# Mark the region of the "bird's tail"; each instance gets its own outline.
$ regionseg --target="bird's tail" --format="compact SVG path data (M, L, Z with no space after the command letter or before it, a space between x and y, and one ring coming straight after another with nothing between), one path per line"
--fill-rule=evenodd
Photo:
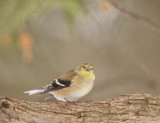
M42 93L46 90L42 88L41 89L37 89L26 91L23 93L28 93L30 95L40 93Z

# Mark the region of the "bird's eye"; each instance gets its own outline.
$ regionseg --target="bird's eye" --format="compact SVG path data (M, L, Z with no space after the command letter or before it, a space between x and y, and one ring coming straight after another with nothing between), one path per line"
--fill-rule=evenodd
M87 68L84 66L83 66L82 65L83 69Z
M93 68L90 69L93 70Z

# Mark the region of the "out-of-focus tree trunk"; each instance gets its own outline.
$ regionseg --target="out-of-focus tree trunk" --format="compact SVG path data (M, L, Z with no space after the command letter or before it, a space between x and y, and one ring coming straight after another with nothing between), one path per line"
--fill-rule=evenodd
M118 98L101 101L81 102L74 103L56 102L46 103L28 102L16 99L9 98L5 97L0 97L0 122L3 123L55 123L59 123L66 122L64 123L91 122L98 122L113 123L117 122L142 123L156 123L160 122L160 97L144 94L136 94L132 95L125 95Z

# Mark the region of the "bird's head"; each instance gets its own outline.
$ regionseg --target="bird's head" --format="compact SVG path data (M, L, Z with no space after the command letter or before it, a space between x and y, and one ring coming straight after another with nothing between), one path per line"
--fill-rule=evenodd
M85 63L83 64L82 64L76 68L76 72L80 75L85 78L91 79L95 79L95 75L93 66L91 64Z

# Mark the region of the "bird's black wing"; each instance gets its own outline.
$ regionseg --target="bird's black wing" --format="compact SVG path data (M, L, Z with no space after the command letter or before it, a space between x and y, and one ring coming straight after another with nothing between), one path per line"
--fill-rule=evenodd
M45 93L57 90L67 87L69 87L71 85L71 81L64 80L58 79L54 79L56 80L52 81L50 85L48 85L48 86L46 90L47 91L42 92Z
M77 74L72 70L68 72L60 77L61 78L56 79L49 84L50 85L44 86L45 89L43 93L42 91L42 94L57 90L68 87L71 85L71 81L69 81L73 79L72 78Z

